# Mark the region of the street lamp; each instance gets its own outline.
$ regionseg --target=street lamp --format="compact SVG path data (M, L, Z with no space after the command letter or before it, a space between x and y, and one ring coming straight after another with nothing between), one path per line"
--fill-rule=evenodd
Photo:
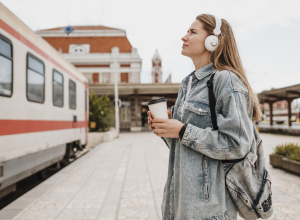
M118 80L117 63L117 58L119 54L119 48L117 47L113 47L112 50L113 63L114 69L114 84L115 102L115 125L117 133L117 138L119 138L119 110L118 99L119 101L118 92Z

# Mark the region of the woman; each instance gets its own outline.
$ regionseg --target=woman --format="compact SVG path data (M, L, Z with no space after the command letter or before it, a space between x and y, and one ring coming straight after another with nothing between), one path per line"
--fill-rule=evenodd
M213 51L209 51L205 45L205 40L208 36L213 35L217 23L214 16L207 14L198 15L186 34L182 39L183 43L181 54L191 58L196 69L183 79L175 105L168 111L169 119L156 118L148 111L148 124L157 136L162 138L170 149L168 175L164 191L162 205L162 215L164 220L228 219L232 220L237 218L237 212L225 185L224 171L226 167L221 160L230 160L243 158L249 151L254 136L253 131L253 122L260 120L262 114L260 110L258 97L251 88L242 65L231 27L226 20L216 20L221 22L221 33L217 34L218 42ZM214 77L213 86L213 91L216 101L216 111L218 130L213 130L206 82L215 71L218 70Z

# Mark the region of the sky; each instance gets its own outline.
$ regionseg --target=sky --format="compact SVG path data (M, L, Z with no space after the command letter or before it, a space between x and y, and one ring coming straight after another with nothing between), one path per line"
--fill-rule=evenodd
M128 38L133 47L137 48L142 61L141 83L150 82L151 76L152 56L157 48L162 58L163 81L172 73L172 83L178 83L195 68L190 58L181 55L182 43L181 37L185 35L191 24L199 14L206 13L219 16L229 22L232 27L244 68L251 86L257 93L266 90L300 84L300 74L299 70L300 60L300 43L298 39L300 34L300 0L209 0L205 1L201 0L155 0L149 1L139 0L40 0L1 0L2 3L34 31L42 29L71 25L102 25L125 30Z

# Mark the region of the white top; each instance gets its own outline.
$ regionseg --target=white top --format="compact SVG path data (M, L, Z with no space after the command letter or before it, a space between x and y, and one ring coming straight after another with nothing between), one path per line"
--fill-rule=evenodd
M186 94L184 103L181 109L181 119L182 121L183 108L185 107L188 96L190 92L192 81L192 77L193 79L192 74L189 79L189 83L187 87L187 93Z

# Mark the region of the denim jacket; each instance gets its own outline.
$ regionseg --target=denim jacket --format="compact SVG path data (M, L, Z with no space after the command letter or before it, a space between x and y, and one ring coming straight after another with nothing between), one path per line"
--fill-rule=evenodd
M161 206L163 220L211 220L215 219L222 220L232 220L237 218L237 211L227 190L225 183L225 179L224 172L227 166L220 160L236 159L243 158L250 150L252 141L254 137L252 117L253 111L253 97L250 114L248 111L248 92L247 88L236 74L227 70L220 71L215 75L213 85L213 90L216 100L216 107L217 123L220 130L213 130L208 98L208 89L206 83L210 76L215 70L213 64L211 63L198 70L191 73L183 79L175 104L171 109L173 119L177 119L183 123L188 125L181 141L177 138L161 137L170 149L169 158L168 174L163 193L163 198ZM191 88L189 95L186 99L186 105L183 107L184 100L190 75L193 76ZM181 110L183 114L182 119L180 118Z

